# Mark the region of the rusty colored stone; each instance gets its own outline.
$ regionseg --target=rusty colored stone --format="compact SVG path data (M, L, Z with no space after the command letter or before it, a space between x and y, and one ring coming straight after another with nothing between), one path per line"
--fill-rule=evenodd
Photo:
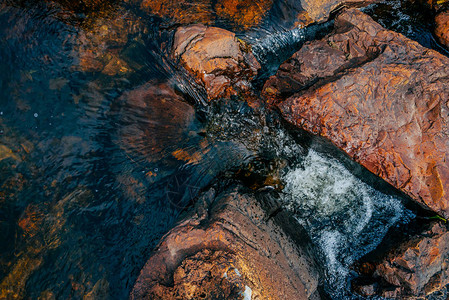
M235 37L235 34L226 30L214 27L207 27L203 25L193 25L186 27L182 27L178 29L175 35L172 55L175 60L180 62L186 69L196 77L199 82L205 87L209 100L236 95L240 93L247 93L251 87L250 81L255 77L260 66L259 64L245 43Z
M188 133L188 127L194 119L194 110L192 106L185 102L181 95L177 95L173 87L170 83L149 82L139 87L126 93L118 100L121 104L120 117L123 124L118 133L118 144L126 151L132 154L139 154L149 161L158 161L176 149L186 137ZM136 118L141 121L135 122Z
M78 58L79 62L77 67L85 72L100 72L108 76L125 75L129 73L131 69L121 56L121 51L128 41L128 35L140 31L145 31L144 27L138 18L132 14L124 11L120 11L108 16L108 18L95 18L91 20L89 26L84 26L77 36L77 43L74 53Z
M447 228L436 222L431 229L426 231L397 247L389 252L384 260L377 265L374 277L377 281L381 279L390 285L379 290L378 294L384 296L393 296L396 298L411 298L428 295L445 287L449 282L449 234Z
M285 119L298 127L328 139L362 165L408 195L419 203L444 216L449 218L449 166L447 161L449 150L449 79L449 59L433 50L427 49L397 33L385 29L357 9L343 11L335 20L335 32L322 40L309 43L284 65L263 89L268 102L276 103Z
M143 0L141 3L141 8L145 11L150 12L160 17L168 18L180 24L200 23L207 24L211 23L213 19L211 0L197 0L193 1L179 0Z
M447 11L438 14L435 19L435 26L436 24L435 30L435 34L440 42L442 44L449 48L449 11Z
M272 0L255 1L245 0L220 0L216 2L215 8L216 12L219 17L231 20L235 24L243 27L244 28L248 28L259 24L272 6L273 2Z
M318 275L309 253L295 244L272 219L253 196L240 192L238 188L216 195L212 189L199 199L193 211L188 215L164 237L142 270L136 282L130 297L132 299L172 299L178 297L185 299L242 299L245 293L253 299L315 299L320 298L317 291Z
M363 4L368 4L374 2L374 0L351 0L347 1L343 0L301 0L301 5L307 13L308 18L316 22L321 22L327 20L331 12L340 6L344 4L348 5Z

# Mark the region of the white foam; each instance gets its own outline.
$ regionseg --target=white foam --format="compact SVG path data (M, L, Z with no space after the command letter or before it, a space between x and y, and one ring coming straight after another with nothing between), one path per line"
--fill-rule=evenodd
M251 300L252 293L252 289L249 286L245 285L245 291L243 292L244 300Z
M375 248L380 243L387 230L402 217L411 217L411 213L406 212L400 200L396 198L377 191L350 173L339 161L310 150L301 165L287 172L283 178L286 184L284 190L283 199L287 208L293 211L298 222L304 226L312 239L319 247L323 254L328 272L328 283L332 289L341 289L346 283L349 272L349 267L354 261Z

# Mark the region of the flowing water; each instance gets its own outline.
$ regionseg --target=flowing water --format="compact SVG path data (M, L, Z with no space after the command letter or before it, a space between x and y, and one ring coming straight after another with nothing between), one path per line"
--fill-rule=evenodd
M265 18L253 24L220 16L208 1L199 1L197 6L188 6L187 20L177 19L180 14L151 14L139 1L60 1L4 1L0 8L0 298L81 298L85 296L123 299L127 297L139 272L163 234L171 228L179 215L207 185L223 177L239 178L255 189L268 185L283 189L281 200L284 206L292 211L322 252L327 270L326 285L335 299L346 293L351 263L376 247L389 228L408 221L414 215L405 209L399 198L367 184L340 160L315 150L297 134L286 130L275 114L265 114L235 100L206 107L200 89L167 59L167 51L176 23L204 22L239 32L238 36L253 44L255 53L264 65L261 81L269 75L306 40L324 35L331 23L307 28L293 28L294 17L301 8L297 1L275 1ZM379 20L395 24L412 17L402 12ZM162 95L175 92L174 100L162 101ZM381 5L367 9L374 15L380 14ZM279 176L279 180L266 181L269 176ZM146 95L149 106L142 101L142 92ZM403 10L396 5L394 12Z

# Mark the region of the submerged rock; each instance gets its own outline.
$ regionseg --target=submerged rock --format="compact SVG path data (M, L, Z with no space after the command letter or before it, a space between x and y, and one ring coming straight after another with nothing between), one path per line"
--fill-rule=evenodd
M242 191L238 187L215 196L213 190L208 191L199 199L194 210L164 237L142 270L130 295L130 299L172 299L178 297L185 299L257 299L261 298L274 299L320 299L317 289L318 283L318 274L314 263L308 251L298 246L281 228L261 205L255 197ZM306 245L307 239L304 235L302 243Z
M213 18L212 11L212 5L210 0L197 0L193 1L179 0L143 0L141 3L141 8L145 11L150 12L160 17L168 18L180 24L198 23L198 22L207 24L212 22Z
M449 256L449 233L446 227L442 226L441 224L435 223L431 228L403 243L391 250L386 254L384 259L371 265L373 269L372 280L378 282L376 283L354 288L356 292L363 294L367 292L371 295L377 295L389 298L391 297L405 299L426 296L442 289L449 283L449 270L448 266Z
M231 20L235 24L243 27L244 28L248 28L260 24L260 23L271 7L273 3L273 0L252 1L250 0L220 0L216 2L215 8L216 12L219 17Z
M442 44L449 48L449 11L445 11L438 14L435 19L436 26L435 30L435 34L440 42Z
M355 9L343 11L336 19L334 33L321 40L308 43L279 69L278 73L267 82L263 92L268 103L276 103L284 118L298 127L327 138L358 162L421 204L444 216L449 218L449 165L447 161L449 150L449 76L449 58L424 47L400 34L385 29L365 14Z
M172 84L165 82L160 82L151 81L133 90L124 93L118 101L120 109L118 113L122 125L118 132L118 138L117 142L126 152L143 155L147 161L158 161L175 149L187 138L190 126L194 119L194 110L192 106L185 102L182 96L176 93Z
M260 65L257 61L247 45L242 41L236 38L234 33L226 30L215 27L209 27L202 25L194 25L186 27L182 27L177 30L175 34L172 55L175 60L180 62L186 69L196 77L201 84L205 87L209 100L213 100L219 98L249 92L251 87L250 82L256 75Z

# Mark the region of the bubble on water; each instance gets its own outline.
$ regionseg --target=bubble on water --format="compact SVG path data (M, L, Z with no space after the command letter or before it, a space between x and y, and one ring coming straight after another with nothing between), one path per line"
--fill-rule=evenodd
M34 117L37 118L38 117L38 113L34 113Z
M349 266L365 254L373 250L381 241L390 227L402 217L404 222L413 217L412 213L405 209L399 198L384 194L376 190L356 177L337 160L310 150L301 165L287 172L283 178L286 184L284 190L283 200L288 208L292 210L298 222L305 227L315 244L316 243L323 254L328 271L327 282L331 290L344 290L349 274Z

